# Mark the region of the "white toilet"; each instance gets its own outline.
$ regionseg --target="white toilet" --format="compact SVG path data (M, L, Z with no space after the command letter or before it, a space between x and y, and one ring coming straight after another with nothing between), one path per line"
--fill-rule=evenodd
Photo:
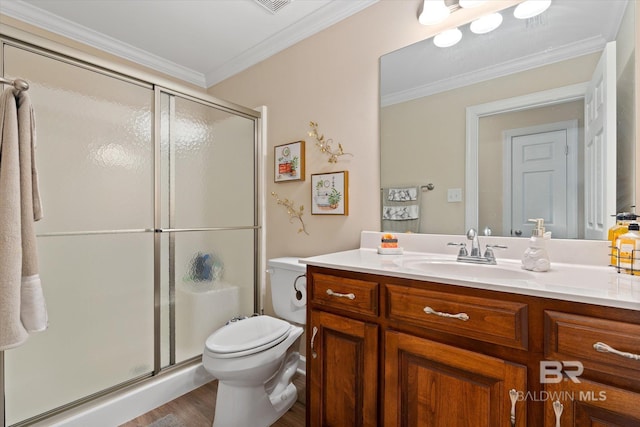
M304 329L281 319L262 315L232 322L216 331L207 338L203 354L203 367L219 380L213 427L266 427L271 425L285 413L297 400L297 391L292 379L297 370L299 358L299 339ZM306 324L306 287L305 266L298 263L298 258L279 258L270 260L268 264L271 280L271 293L275 312L280 317L299 324Z

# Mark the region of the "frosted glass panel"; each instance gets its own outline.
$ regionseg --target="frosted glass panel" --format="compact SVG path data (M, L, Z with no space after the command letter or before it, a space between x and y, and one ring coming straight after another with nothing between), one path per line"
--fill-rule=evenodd
M51 237L38 238L41 276L49 315L49 328L44 332L33 334L23 346L5 352L6 370L6 405L8 425L60 406L152 371L153 367L153 233Z
M4 53L5 76L25 78L30 84L29 92L36 114L37 136L37 159L45 218L36 224L38 233L105 229L152 228L152 118L153 90L146 88L15 47L7 46Z
M254 230L249 230L175 233L175 257L176 283L175 287L176 315L176 362L180 362L202 353L206 338L215 330L226 323L230 318L239 315L251 315L254 311Z
M172 123L170 139L174 145L175 177L175 228L246 226L254 226L254 183L255 179L254 166L254 120L232 115L203 104L175 97L175 118Z

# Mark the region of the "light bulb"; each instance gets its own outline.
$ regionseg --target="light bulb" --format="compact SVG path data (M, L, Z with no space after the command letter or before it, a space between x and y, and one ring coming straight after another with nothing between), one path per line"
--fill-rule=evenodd
M470 29L473 33L478 34L484 34L493 31L501 25L503 18L501 14L496 12L489 15L484 16L474 21L470 25Z
M445 31L435 36L433 41L436 46L443 48L452 46L456 44L461 40L462 36L462 32L457 28L453 28Z
M418 18L420 24L425 25L433 25L441 22L449 16L450 12L449 8L445 4L444 0L424 0L423 4L423 8Z
M547 9L548 9L551 3L551 0L527 0L517 5L514 11L514 16L519 19L527 19L533 17L542 13Z

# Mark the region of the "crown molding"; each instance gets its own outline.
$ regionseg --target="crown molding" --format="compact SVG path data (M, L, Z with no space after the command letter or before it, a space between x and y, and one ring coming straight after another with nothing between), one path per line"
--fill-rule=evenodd
M580 56L600 51L607 45L604 37L598 36L555 49L509 61L486 68L448 77L434 82L381 96L381 107L397 104L481 82L547 65Z
M51 32L117 56L202 87L205 87L205 79L203 74L187 68L150 53L78 24L50 13L21 1L4 1L1 12L6 15Z
M165 59L63 18L18 0L3 2L2 13L8 16L86 45L93 47L203 88L211 86L241 71L352 15L379 1L379 0L340 1L332 2L305 18L248 50L217 69L204 74Z
M208 87L216 84L250 67L307 38L376 3L381 0L360 0L356 1L335 1L328 4L317 11L285 29L274 36L249 49L224 65L206 74L206 83Z

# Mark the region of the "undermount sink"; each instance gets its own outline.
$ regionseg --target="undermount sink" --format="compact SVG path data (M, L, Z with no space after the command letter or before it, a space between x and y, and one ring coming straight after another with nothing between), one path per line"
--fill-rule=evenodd
M484 265L459 262L455 260L443 259L419 258L421 259L401 259L396 262L397 265L407 269L420 271L426 274L432 274L437 276L458 277L475 280L489 279L502 281L505 280L532 280L536 277L530 272L521 270L519 266Z

